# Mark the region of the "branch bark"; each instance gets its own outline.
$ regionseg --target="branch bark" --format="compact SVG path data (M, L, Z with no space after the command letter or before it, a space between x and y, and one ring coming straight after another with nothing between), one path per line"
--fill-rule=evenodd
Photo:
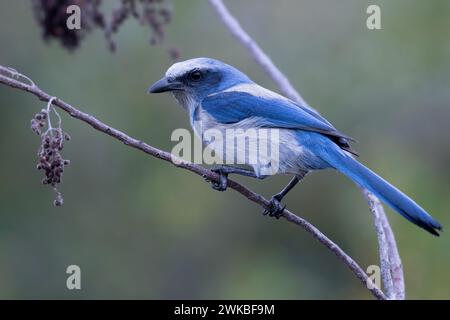
M369 205L370 212L372 213L376 230L380 245L379 246L380 266L381 272L381 276L383 283L384 290L388 298L394 298L394 285L391 272L389 253L389 249L388 245L385 245L386 241L386 234L384 226L383 228L382 218L380 214L382 207L380 211L381 204L378 200L373 194L362 188L363 195L364 194Z
M405 291L403 271L401 260L393 232L380 201L372 194L368 190L362 189L364 195L368 200L370 210L373 215L378 240L383 281L387 296L391 299L398 299L403 300L405 297ZM277 67L270 58L241 26L238 21L230 12L224 4L222 0L209 0L210 4L220 19L232 35L247 49L254 60L259 64L278 86L282 93L294 101L304 106L314 109L309 106L296 89L292 85L288 79Z
M149 155L168 162L178 167L192 172L200 176L209 181L219 182L219 175L204 167L182 160L167 152L156 148L140 140L129 136L125 133L110 126L102 122L93 116L79 110L60 99L56 98L40 89L31 79L23 75L12 69L0 66L0 83L13 88L28 92L36 96L42 101L49 102L52 98L52 104L57 107L66 112L71 116L88 124L95 129L112 137L122 142L128 146L144 152ZM377 287L373 283L360 266L336 244L313 225L306 220L298 216L286 209L283 210L282 217L286 220L299 226L305 230L341 260L376 298L380 300L386 300L387 298L383 292ZM262 196L249 189L243 185L230 179L228 179L228 186L248 199L266 209L269 208L270 202ZM28 83L24 83L24 78Z

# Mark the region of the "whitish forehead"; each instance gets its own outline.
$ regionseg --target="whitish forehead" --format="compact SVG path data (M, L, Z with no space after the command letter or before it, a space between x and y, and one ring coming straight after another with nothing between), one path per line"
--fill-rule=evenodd
M210 59L202 58L198 58L196 59L192 59L180 62L174 64L168 69L166 73L166 77L173 77L175 78L188 72L196 68L201 69L212 65L215 64L215 61Z

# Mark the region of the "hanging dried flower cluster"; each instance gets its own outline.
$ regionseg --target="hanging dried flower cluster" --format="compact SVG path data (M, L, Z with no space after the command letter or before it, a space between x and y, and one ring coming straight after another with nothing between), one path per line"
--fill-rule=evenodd
M43 184L51 186L57 195L54 201L54 206L61 206L63 203L63 198L57 187L62 181L62 177L65 167L70 164L70 161L62 158L61 153L64 146L64 141L70 141L70 136L62 130L61 123L61 119L59 115L52 105L53 97L48 103L47 108L37 113L31 121L31 129L41 137L41 144L38 150L38 158L37 169L43 171L45 176L42 181ZM58 126L53 128L51 121L51 113L54 113L58 119Z
M44 40L57 39L65 47L70 50L74 50L78 48L83 38L91 31L96 28L102 29L108 44L109 49L113 52L116 48L116 44L113 39L113 35L118 32L123 23L129 18L133 18L139 21L142 26L148 26L151 31L150 44L160 44L164 38L164 32L165 28L171 21L173 8L170 0L120 0L119 5L108 14L103 12L102 5L102 0L33 0L33 5L35 16L38 21L43 32ZM78 5L82 14L80 30L69 30L66 25L69 15L66 8L71 5ZM169 47L168 52L174 59L178 58L178 50Z

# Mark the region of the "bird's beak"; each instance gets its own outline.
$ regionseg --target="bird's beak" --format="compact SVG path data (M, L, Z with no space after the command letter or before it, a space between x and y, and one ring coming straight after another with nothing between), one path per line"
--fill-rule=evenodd
M156 82L151 86L149 87L148 92L151 93L159 93L178 90L183 90L183 85L181 82L175 81L170 81L165 77Z

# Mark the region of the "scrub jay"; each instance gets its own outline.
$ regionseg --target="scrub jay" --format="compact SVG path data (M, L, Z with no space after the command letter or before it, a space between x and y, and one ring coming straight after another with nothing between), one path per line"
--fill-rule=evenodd
M164 77L149 88L149 93L171 92L189 115L191 125L195 133L203 140L205 130L213 129L222 132L227 129L236 128L247 130L265 128L278 130L279 134L276 141L270 141L280 147L277 162L277 173L290 174L294 176L287 186L279 193L272 197L269 211L265 209L265 213L279 218L285 207L280 204L283 197L310 171L330 168L335 169L351 179L357 184L369 190L405 218L434 235L438 236L442 226L422 208L406 195L355 159L356 154L348 143L354 140L341 133L317 112L260 86L239 70L218 60L207 58L196 58L173 64L167 71ZM228 174L239 174L262 179L266 177L259 163L246 163L251 170L236 166L220 166L212 169L220 175L220 183L213 183L213 188L222 191L226 189ZM223 151L211 144L213 150L224 156ZM246 151L240 149L236 152Z

